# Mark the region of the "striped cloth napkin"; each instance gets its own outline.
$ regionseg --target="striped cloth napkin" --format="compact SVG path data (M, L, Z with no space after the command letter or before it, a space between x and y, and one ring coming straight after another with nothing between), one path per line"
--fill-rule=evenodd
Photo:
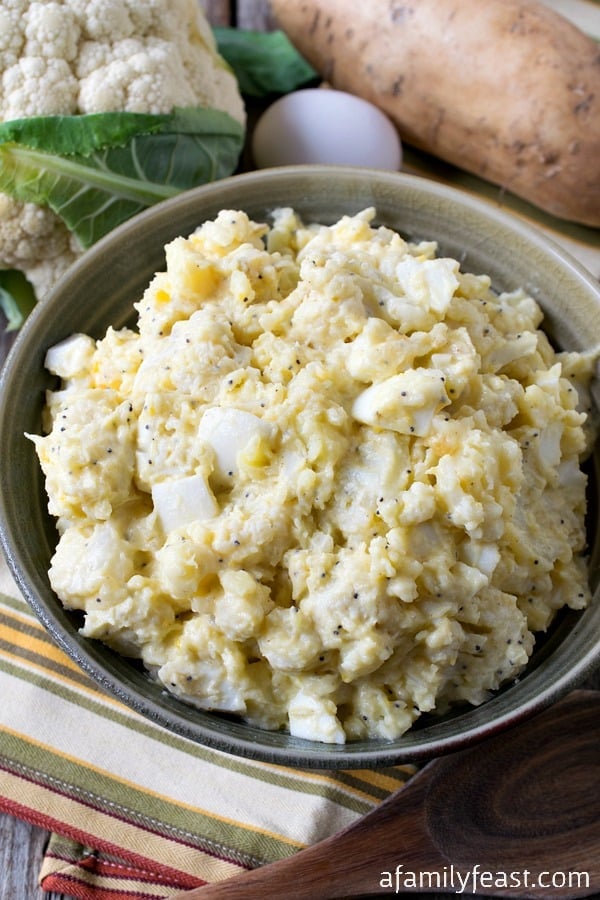
M230 877L237 872L283 858L345 827L404 784L414 770L410 765L372 771L312 772L239 759L173 735L129 709L101 690L54 644L18 592L3 561L0 570L0 809L54 832L39 876L44 889L87 899L167 897L177 890Z

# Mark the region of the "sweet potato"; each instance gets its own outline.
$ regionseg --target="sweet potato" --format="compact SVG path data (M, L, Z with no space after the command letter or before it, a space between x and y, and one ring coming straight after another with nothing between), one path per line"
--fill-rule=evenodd
M600 45L561 16L536 0L369 0L349 5L345 0L271 0L272 13L292 42L331 86L366 98L384 110L395 123L403 141L502 187L557 217L594 227L600 226Z

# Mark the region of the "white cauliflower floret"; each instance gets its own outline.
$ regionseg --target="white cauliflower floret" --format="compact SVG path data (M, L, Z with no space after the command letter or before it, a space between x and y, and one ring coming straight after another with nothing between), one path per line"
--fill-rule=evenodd
M236 78L217 52L214 35L197 0L57 0L53 2L30 2L26 0L5 0L0 7L0 122L43 115L71 115L118 111L159 114L168 113L175 107L199 106L223 110L244 125L245 113ZM39 299L45 295L64 272L83 251L56 214L45 208L33 230L31 205L8 201L0 194L0 269L17 268L29 278ZM31 247L26 246L31 234Z
M97 603L108 609L127 599L127 583L135 571L132 547L118 532L112 523L104 522L84 531L74 528L67 528L61 537L52 558L49 573L50 583L65 599L65 605L71 609L85 609L89 605L93 610ZM86 558L86 566L73 566L73 558Z
M16 24L20 17L20 12L7 8L5 3L4 7L0 9L0 71L4 71L16 63L21 53L25 38L20 29Z
M57 115L71 112L77 101L79 85L67 62L61 59L34 56L20 58L16 64L4 72L2 79L2 118L6 121L40 115Z
M74 262L82 255L83 250L77 248L75 239L70 236L71 246L66 249L64 253L57 255L53 258L44 259L26 269L22 268L35 293L36 298L43 298L49 293ZM57 218L56 227L60 228L62 224L61 220Z
M80 34L80 29L74 12L65 7L63 3L52 2L48 3L32 2L29 7L25 17L25 33L26 41L24 55L31 58L40 57L53 58L70 62L76 59Z
M94 64L96 57L96 45L88 44L85 49L81 71L90 72L80 79L78 101L79 107L86 112L105 112L118 108L130 112L147 112L156 113L167 112L175 106L190 106L198 104L198 97L187 80L185 71L174 54L172 42L154 38L149 41L128 38L110 48L110 52L100 50L106 61L102 65Z
M5 195L0 194L0 240L2 245L4 262L10 267L19 267L24 264L29 264L42 256L45 246L51 257L65 250L64 236L55 227L55 217L51 211L30 203L22 204Z
M21 203L5 195L0 193L0 268L13 268L25 272L38 297L44 296L53 286L67 269L83 253L76 239L69 231L60 218L49 209L30 203Z
M131 4L120 0L74 0L70 5L77 15L82 27L83 34L86 39L108 43L129 36L135 32L144 33L147 29L144 24L137 28L132 20ZM143 7L154 4L141 3Z

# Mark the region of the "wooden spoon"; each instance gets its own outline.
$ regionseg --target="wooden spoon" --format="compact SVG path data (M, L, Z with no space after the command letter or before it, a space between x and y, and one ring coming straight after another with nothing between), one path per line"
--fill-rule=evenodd
M219 898L246 900L329 900L385 893L438 892L530 898L572 898L590 896L600 891L600 691L576 691L546 711L472 747L432 761L378 807L342 831L294 855L224 881L180 892L169 900L209 900Z

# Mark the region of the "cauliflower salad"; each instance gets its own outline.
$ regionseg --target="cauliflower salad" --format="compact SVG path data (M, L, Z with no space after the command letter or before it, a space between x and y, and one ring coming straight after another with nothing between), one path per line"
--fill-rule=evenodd
M32 437L46 480L50 513L56 517L59 539L50 570L51 585L66 608L83 612L82 633L142 662L167 690L202 709L232 713L258 726L322 742L398 738L424 713L461 703L478 704L522 671L533 651L536 633L546 630L561 607L584 608L590 599L585 555L586 478L580 463L588 448L585 413L578 410L579 391L592 375L590 355L554 350L541 327L542 309L521 290L497 295L486 276L464 273L454 259L439 257L435 242L408 243L367 209L329 225L303 223L293 209L276 209L271 225L253 221L242 211L227 210L166 246L166 263L136 304L137 327L108 330L100 341L78 333L48 351L46 365L62 382L47 395L45 434Z

